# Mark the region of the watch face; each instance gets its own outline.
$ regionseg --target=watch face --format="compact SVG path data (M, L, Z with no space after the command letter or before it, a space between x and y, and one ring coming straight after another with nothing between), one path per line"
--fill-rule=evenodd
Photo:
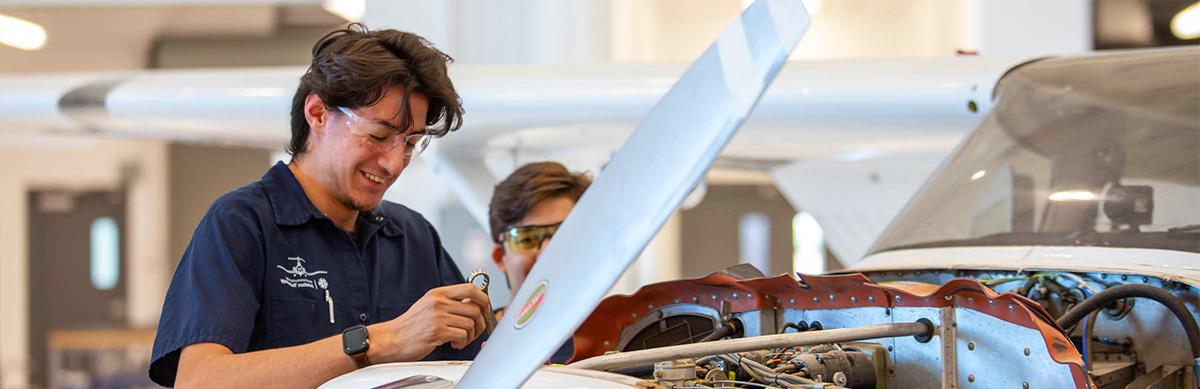
M348 329L343 332L343 344L344 352L348 355L356 355L367 351L369 344L368 335L366 327L362 325L358 325Z

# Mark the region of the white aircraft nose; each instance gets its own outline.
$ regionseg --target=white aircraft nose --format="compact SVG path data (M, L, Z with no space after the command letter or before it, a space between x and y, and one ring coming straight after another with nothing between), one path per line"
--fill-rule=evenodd
M396 363L376 365L355 371L334 379L320 386L319 389L354 389L379 387L413 389L443 389L454 388L471 365L470 361L443 361L433 362ZM547 366L539 369L520 387L524 389L557 389L564 388L587 389L620 389L637 388L638 379L628 376L611 373L562 367Z

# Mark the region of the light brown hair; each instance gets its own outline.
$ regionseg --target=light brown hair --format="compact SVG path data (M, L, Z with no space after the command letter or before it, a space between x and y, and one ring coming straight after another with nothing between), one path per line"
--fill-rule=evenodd
M549 199L565 197L577 202L591 183L591 178L582 173L573 173L560 163L554 162L537 162L524 165L512 173L495 187L489 207L489 223L492 241L499 243L499 237L503 229L510 227L524 219L536 204Z

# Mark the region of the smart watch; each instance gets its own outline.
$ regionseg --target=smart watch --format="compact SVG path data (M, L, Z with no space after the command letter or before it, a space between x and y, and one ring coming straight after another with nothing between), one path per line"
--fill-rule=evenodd
M361 324L345 329L342 334L343 351L354 360L357 369L372 365L367 357L367 352L370 344L367 327Z

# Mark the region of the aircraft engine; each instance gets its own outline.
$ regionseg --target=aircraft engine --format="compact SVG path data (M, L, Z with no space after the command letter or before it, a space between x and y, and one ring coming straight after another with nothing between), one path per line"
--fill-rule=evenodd
M1195 290L1179 282L1126 274L1078 274L1066 272L1011 272L956 270L895 271L818 276L807 275L766 277L748 276L743 271L718 272L703 278L651 284L630 295L612 296L602 302L574 336L575 354L569 367L606 371L644 379L643 384L668 387L887 388L935 388L948 382L985 387L1091 387L1106 388L1145 387L1191 387L1194 381L1191 344L1196 324L1184 301L1196 301Z

